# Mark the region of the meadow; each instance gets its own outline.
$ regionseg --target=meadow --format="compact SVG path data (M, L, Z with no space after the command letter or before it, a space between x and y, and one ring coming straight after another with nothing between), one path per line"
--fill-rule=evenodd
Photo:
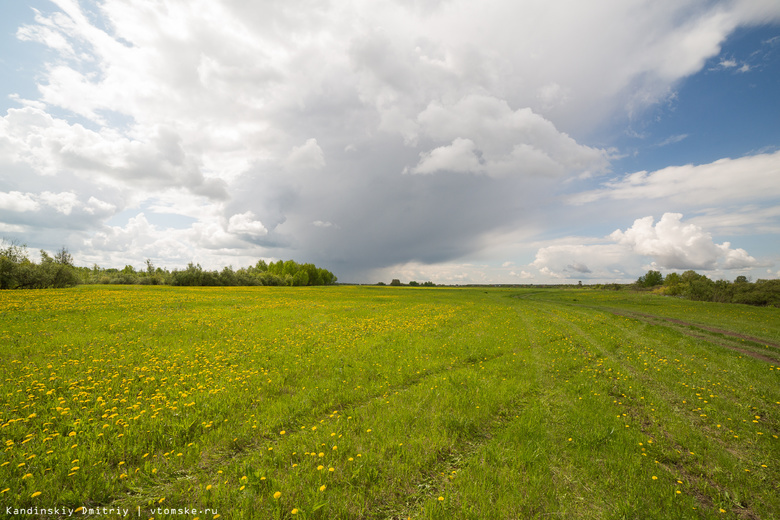
M776 519L780 514L780 309L700 302L626 291L480 288L336 287L228 287L80 286L72 289L0 292L0 443L0 516L19 518L65 518L246 519L319 518L532 519Z

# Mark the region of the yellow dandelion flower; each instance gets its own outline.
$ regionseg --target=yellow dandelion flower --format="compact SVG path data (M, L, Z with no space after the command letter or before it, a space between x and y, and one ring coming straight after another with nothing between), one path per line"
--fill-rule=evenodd
M274 499L279 499L281 497L282 493L279 491L278 491L274 493L273 496Z
M211 489L212 487L212 485L207 485L206 488L207 491Z
M291 512L292 515L297 515L299 510L296 508L297 509L293 509Z
M440 501L444 501L444 497L443 496L439 496L438 499Z
M34 498L42 494L42 492L38 491L35 492L31 494L31 498Z
M323 486L320 486L319 490L320 492L324 492L327 486L325 485L321 485Z

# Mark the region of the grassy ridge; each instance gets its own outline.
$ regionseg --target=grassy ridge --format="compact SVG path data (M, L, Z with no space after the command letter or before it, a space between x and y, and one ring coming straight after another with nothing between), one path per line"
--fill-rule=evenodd
M79 287L71 290L0 294L1 389L0 438L6 449L0 457L0 507L126 508L151 518L329 518L777 518L780 514L780 440L780 363L776 363L780 310L586 291L376 288L363 287L273 288ZM193 515L165 509L197 509Z

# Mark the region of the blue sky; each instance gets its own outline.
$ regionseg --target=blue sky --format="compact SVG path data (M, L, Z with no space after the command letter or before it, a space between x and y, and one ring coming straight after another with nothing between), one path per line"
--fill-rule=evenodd
M780 277L780 100L780 5L772 1L556 1L530 5L498 0L477 5L463 0L387 0L370 3L292 1L271 6L230 0L206 1L39 0L3 3L0 34L0 237L27 244L31 251L67 246L79 264L109 267L142 266L147 258L162 267L181 267L192 261L213 269L281 258L323 265L344 281L431 280L438 283L522 283L631 281L651 268L667 272L694 269L716 279Z

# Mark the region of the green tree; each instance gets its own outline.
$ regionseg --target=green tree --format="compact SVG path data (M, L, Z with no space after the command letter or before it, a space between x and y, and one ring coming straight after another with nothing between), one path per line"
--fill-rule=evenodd
M658 286L662 285L664 280L662 274L658 271L653 270L649 270L646 274L642 276L637 280L636 284L641 287L649 288Z

